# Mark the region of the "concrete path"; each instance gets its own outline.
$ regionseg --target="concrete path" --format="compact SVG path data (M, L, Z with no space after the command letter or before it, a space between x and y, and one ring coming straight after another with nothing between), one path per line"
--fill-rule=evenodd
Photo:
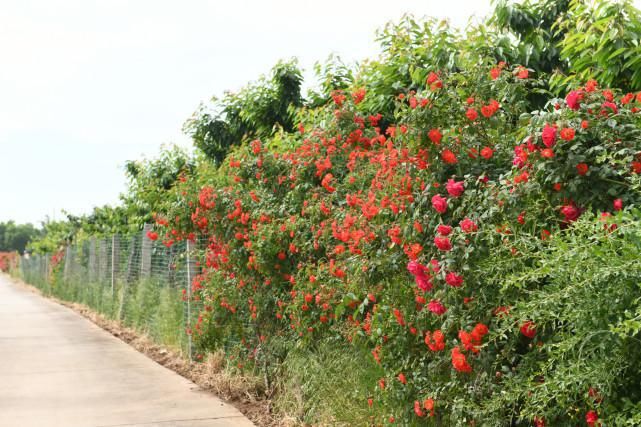
M0 427L113 427L117 426L198 427L254 426L237 409L202 391L192 382L161 366L76 313L14 284L5 276L0 273Z

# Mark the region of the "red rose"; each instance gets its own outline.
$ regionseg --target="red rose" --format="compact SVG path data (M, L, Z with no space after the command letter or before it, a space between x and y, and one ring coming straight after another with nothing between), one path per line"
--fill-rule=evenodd
M537 332L536 328L533 322L529 321L525 321L520 328L520 333L530 339L534 338L536 336Z
M574 139L575 134L575 130L571 128L564 128L560 131L560 135L563 140L570 141Z
M427 268L416 261L410 261L407 265L407 270L413 275L421 274L425 272L426 269Z
M489 147L484 147L481 151L481 156L487 160L488 160L491 158L492 158L494 151Z
M330 183L333 179L333 174L329 173L324 176L324 177L321 182L321 185L330 193L335 191L335 187L331 187Z
M441 224L437 227L437 232L442 236L447 236L451 233L452 229L452 227L447 225Z
M352 93L354 104L359 104L364 98L366 94L366 90L364 88L360 88L358 89Z
M433 284L430 278L430 277L425 274L419 274L415 276L415 282L418 288L424 292L427 292L433 289Z
M582 176L587 174L587 173L589 169L588 165L585 163L580 163L576 165L577 173Z
M433 196L431 200L433 208L439 213L442 214L446 212L447 208L447 199L443 197L438 194L437 194Z
M438 145L441 142L442 136L441 132L437 129L433 129L429 131L428 136L433 143Z
M593 427L598 420L598 414L595 410L591 410L586 413L585 419L588 426Z
M478 323L473 329L471 333L471 337L475 340L480 342L483 337L489 332L489 328L485 324L481 323Z
M420 403L419 401L415 401L414 404L414 410L415 414L419 417L423 417L425 415L422 409L421 408Z
M427 275L428 269L427 267L415 261L410 261L407 266L408 271L413 275L418 288L425 292L430 291L433 286L430 277Z
M461 228L465 233L469 233L474 232L478 230L478 228L477 224L468 218L466 216L459 224Z
M470 373L472 370L471 366L467 362L465 355L461 353L459 347L454 347L451 352L452 364L455 369L459 372Z
M618 113L618 109L616 105L612 102L607 101L602 104L602 111L601 109L602 114L607 115L608 113L609 112L605 109L609 109L611 113L617 114Z
M474 121L478 118L478 114L476 110L472 108L468 108L468 109L465 114L466 114L466 116L469 120Z
M442 251L448 251L452 249L452 246L450 241L449 238L445 237L436 236L434 239L434 243L437 248Z
M440 330L436 330L431 334L428 330L425 334L425 343L431 351L442 351L445 347L445 338L443 334Z
M481 112L484 117L489 118L495 113L495 112L492 107L488 105L489 106L482 106L481 108Z
M432 398L428 398L424 400L423 405L424 409L428 411L430 411L430 416L434 416L434 407L435 403L433 399Z
M446 149L442 152L441 156L444 162L448 164L455 164L457 163L457 159L455 154L450 150Z
M517 77L520 79L527 79L529 76L529 72L527 68L520 66L517 70Z
M561 211L562 215L566 218L563 219L567 222L572 222L577 220L581 214L581 212L579 208L572 204L570 204L562 206Z
M556 128L552 127L553 126L546 125L543 129L542 134L542 138L544 145L548 148L550 148L554 146L556 139Z
M431 300L428 304L428 309L433 313L437 315L441 315L445 313L447 310L443 304L436 300Z
M463 276L457 274L453 272L448 272L445 279L447 284L453 287L461 287L463 283Z
M403 373L399 373L398 377L399 381L403 384L406 384L407 382L405 375Z

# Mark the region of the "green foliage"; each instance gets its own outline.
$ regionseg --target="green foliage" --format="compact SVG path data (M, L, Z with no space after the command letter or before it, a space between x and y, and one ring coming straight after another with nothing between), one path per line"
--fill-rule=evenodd
M127 192L121 196L123 207L105 211L111 214L116 224L128 226L133 231L140 231L144 224L154 222L153 214L167 203L174 203L174 188L179 181L189 175L195 169L195 161L185 149L177 146L172 146L163 149L157 158L139 161L128 162L126 166L126 172L129 180Z
M5 222L0 222L0 252L11 252L16 251L22 254L30 241L36 238L40 235L40 230L36 229L32 224L17 224L13 221Z
M599 409L605 423L613 425L633 425L641 413L628 403L641 400L641 347L639 337L641 330L637 321L641 312L641 264L637 261L641 250L641 212L636 211L631 214L620 214L604 221L588 215L550 241L549 245L534 244L520 237L513 238L520 252L517 260L507 252L483 263L478 267L489 283L499 288L506 299L510 301L515 292L527 289L528 298L515 305L493 336L495 344L511 340L509 330L528 319L536 324L537 336L529 345L533 351L518 351L509 356L503 354L504 360L512 360L512 365L494 365L501 374L501 393L493 394L479 404L478 410L486 417L501 412L507 416L518 413L519 421L525 422L543 414L549 424L558 425L568 420L580 423L587 409Z
M243 88L237 93L228 93L220 100L214 98L213 108L202 106L185 125L185 130L193 138L195 146L202 150L208 158L218 163L223 160L230 147L248 139L269 137L279 128L289 133L294 130L295 109L302 106L301 86L302 76L295 60L288 62L279 62L272 70L269 78L263 76L257 81Z
M561 50L560 57L569 63L569 67L562 73L569 77L555 76L552 84L563 86L571 79L575 82L593 78L607 86L616 86L625 91L641 89L641 21L641 15L629 0L614 1L598 0L591 2L580 0L571 0L569 12L565 18L557 22L555 35L562 38L558 45Z
M79 228L78 222L70 220L68 221L48 221L42 223L43 226L42 231L40 236L29 243L28 249L36 253L46 254L47 253L51 254L56 252L62 247L72 242Z
M341 58L331 54L325 62L317 62L314 67L318 87L311 89L307 95L306 108L316 108L321 107L331 100L332 92L346 90L353 84L354 78L354 68L342 62Z
M376 36L381 48L381 59L365 62L355 79L355 86L363 85L370 96L361 104L361 110L382 114L385 122L392 122L396 95L414 90L423 85L430 71L445 71L457 69L459 50L461 46L459 36L452 30L447 22L430 19L421 22L406 14L398 23L389 22Z
M558 45L564 34L555 30L555 25L559 22L565 22L571 0L539 0L519 2L508 0L497 0L495 4L494 14L490 19L490 24L495 26L501 31L512 37L514 41L508 48L500 50L498 59L525 65L541 73L549 73L559 68L566 69L568 64L561 57ZM496 44L491 42L490 46Z
M131 230L129 223L131 217L124 207L120 206L113 207L108 205L101 207L95 207L90 215L79 217L69 214L67 216L70 223L77 224L77 227L85 234L90 236L101 237L110 236L114 234L125 234Z

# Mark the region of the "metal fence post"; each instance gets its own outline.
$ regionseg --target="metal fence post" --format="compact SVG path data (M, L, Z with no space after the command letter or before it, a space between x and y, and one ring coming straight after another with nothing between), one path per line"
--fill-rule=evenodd
M49 274L49 256L50 255L46 254L44 256L43 262L44 261L43 266L44 264L44 282L46 285L50 285Z
M129 287L136 277L135 272L138 270L135 266L135 256L137 249L136 243L138 240L137 236L134 235L130 237L128 245L127 266L126 276L125 276L121 292L122 295L118 313L118 319L123 321L124 309L127 299L127 295L129 291Z
M192 266L191 257L191 244L189 239L187 239L186 246L186 255L187 267L186 271L187 275L186 291L187 295L187 314L186 325L190 327L191 317L191 277L192 273L191 270ZM190 362L192 359L192 330L188 335L188 355Z
M89 242L89 249L88 272L88 278L89 278L88 282L93 283L96 279L96 271L97 267L96 252L96 238L92 236Z
M111 258L111 280L112 300L115 292L115 235L112 235Z
M108 260L107 245L107 241L105 238L101 238L98 242L98 280L101 286L101 290L104 285L105 280L107 276Z
M150 277L151 273L151 267L152 256L153 242L147 235L148 232L152 230L152 226L149 224L145 224L143 230L142 238L141 255L141 277L146 278Z
M65 281L69 280L69 274L71 259L70 261L71 251L70 245L67 245L65 249L65 261L63 275Z

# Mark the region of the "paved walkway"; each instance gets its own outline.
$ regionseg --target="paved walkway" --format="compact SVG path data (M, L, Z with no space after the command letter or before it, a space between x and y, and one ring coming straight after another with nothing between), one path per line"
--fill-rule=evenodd
M195 384L158 364L72 311L14 284L5 276L0 273L0 427L122 427L126 426L191 427L224 427L229 426L248 427L254 425L236 409L198 388Z

